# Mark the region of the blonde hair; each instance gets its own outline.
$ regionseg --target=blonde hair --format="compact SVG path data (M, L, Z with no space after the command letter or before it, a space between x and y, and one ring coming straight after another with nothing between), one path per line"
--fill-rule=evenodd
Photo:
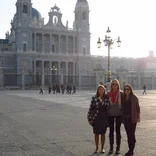
M112 80L111 85L111 92L113 90L112 87L113 82L116 82L118 85L118 91L120 91L120 84L118 80L117 79L113 79L115 80Z
M120 88L120 84L118 80L117 79L113 79L115 80L112 80L111 85L111 91L113 91L112 86L112 85L115 81L118 85L118 90L117 90L119 95L118 102L119 105L121 105L121 99Z

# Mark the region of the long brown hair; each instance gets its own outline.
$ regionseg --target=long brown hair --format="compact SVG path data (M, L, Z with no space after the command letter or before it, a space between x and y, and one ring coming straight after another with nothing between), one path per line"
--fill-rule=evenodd
M125 96L125 89L127 86L130 90L130 95L134 95L134 92L132 86L129 84L125 84L123 91L123 92Z
M103 98L104 98L106 94L106 90L104 86L105 85L99 85L97 89L96 96L99 97L99 88L103 88L104 90Z

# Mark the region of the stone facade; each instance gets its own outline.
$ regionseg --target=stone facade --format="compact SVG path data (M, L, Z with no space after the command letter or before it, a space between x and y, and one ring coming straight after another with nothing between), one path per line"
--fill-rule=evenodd
M44 24L44 19L41 15L36 9L32 7L32 3L31 0L17 0L16 5L16 12L12 21L11 22L11 32L8 36L11 41L12 45L12 50L7 50L3 55L3 59L6 55L5 63L6 69L3 65L3 74L9 73L10 74L23 74L28 76L33 75L33 83L39 82L35 85L43 85L41 86L50 85L53 83L63 83L65 84L70 83L75 84L73 83L79 84L79 77L81 61L79 58L83 56L90 59L90 39L89 16L89 6L87 0L78 0L75 7L75 19L73 23L73 28L69 28L68 21L63 26L62 19L62 14L60 8L55 5L54 7L50 8L49 17L48 23ZM12 69L7 68L8 64L7 62L13 63L11 65ZM17 80L16 85L21 84L21 78Z

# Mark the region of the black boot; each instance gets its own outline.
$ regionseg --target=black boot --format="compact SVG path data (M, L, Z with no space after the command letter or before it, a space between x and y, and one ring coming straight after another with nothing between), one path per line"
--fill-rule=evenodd
M120 154L120 146L117 146L116 150L116 154Z
M125 155L126 156L133 156L133 152L129 150Z
M110 146L109 154L113 154L113 148L114 140L114 136L109 136Z
M121 136L116 136L116 142L117 146L116 150L116 154L120 154L120 148L121 140Z
M134 151L135 143L131 144L133 143L128 143L129 147L129 151L124 155L127 156L133 156L134 152L132 151Z
M113 144L110 144L110 147L109 154L113 154Z
M130 145L129 152L130 156L133 155L134 152L132 151L134 151L135 143L131 144Z

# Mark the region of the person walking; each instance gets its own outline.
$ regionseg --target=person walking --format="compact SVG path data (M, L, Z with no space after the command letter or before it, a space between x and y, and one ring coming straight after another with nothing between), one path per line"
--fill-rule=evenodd
M51 86L49 86L48 91L49 94L51 94Z
M120 132L122 117L121 105L121 101L123 94L123 93L120 89L120 85L118 80L116 79L115 79L111 82L111 86L110 93L109 91L107 95L108 97L110 102L110 106L108 111L109 117L109 137L110 147L109 154L113 154L114 150L113 152L114 140L114 124L116 127L115 126L116 133L116 152L114 153L119 154L120 154L121 135L121 130Z
M135 132L137 123L140 122L140 111L139 100L138 98L134 93L132 88L133 87L128 84L127 83L124 87L124 95L121 106L122 106L123 114L123 121L124 125L127 135L128 144L129 150L125 155L126 156L132 156L134 152L133 153L135 146L136 139L135 136Z
M73 85L73 93L71 94L76 94L76 87L77 86Z
M54 83L52 87L53 93L54 95L56 91L56 85Z
M142 92L143 96L145 94L147 94L146 91L146 86L144 84L143 89L143 94Z
M39 94L43 94L43 92L44 92L42 87L40 87L40 91Z
M61 87L62 94L64 94L65 88L64 84L62 84Z
M93 126L93 130L95 143L96 149L95 148L95 153L99 152L98 151L99 141L99 136L101 136L101 153L105 153L104 145L105 141L105 136L106 130L108 126L108 111L109 101L106 95L105 88L103 85L99 85L97 89L97 92L95 96L93 96L91 102L87 117L88 121L91 126Z

